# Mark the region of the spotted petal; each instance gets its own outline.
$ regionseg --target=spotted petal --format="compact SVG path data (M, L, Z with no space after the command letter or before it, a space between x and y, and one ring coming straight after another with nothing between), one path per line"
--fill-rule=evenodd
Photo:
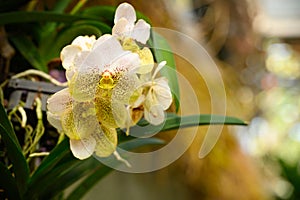
M129 52L130 51L126 51L126 53L125 53L112 63L108 68L116 72L120 71L121 72L126 72L134 70L139 68L140 66L140 60L138 54Z
M96 41L92 50L88 55L84 57L84 61L82 61L80 67L78 67L78 72L74 75L70 84L73 87L70 91L75 100L83 102L84 101L88 101L93 99L95 95L96 89L99 82L101 73L105 67L109 66L123 56L129 53L129 52L122 49L121 45L117 39L110 35L102 36Z
M90 137L99 127L98 126L98 121L96 115L95 107L93 103L89 102L74 102L72 109L67 110L62 114L61 119L62 123L62 127L65 132L65 133L70 139L74 139L78 140L84 138Z
M47 104L47 109L50 113L54 114L58 114L59 115L65 111L65 110L69 109L72 104L72 100L73 101L70 95L69 90L68 88L65 88L56 93L49 98L48 97Z
M116 150L117 142L117 134L116 129L112 128L108 128L103 126L100 127L102 128L97 129L97 132L93 134L93 138L94 137L96 141L96 145L95 152L97 156L102 157L106 157L110 155Z

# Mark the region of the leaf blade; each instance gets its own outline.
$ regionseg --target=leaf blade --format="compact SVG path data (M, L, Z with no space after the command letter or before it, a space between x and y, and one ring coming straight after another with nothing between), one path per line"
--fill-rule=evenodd
M174 114L168 114L165 123L156 126L149 124L146 120L142 120L135 126L130 129L130 132L134 133L134 135L138 135L142 132L144 136L163 131L173 130L174 129L191 127L195 126L212 125L247 125L247 123L237 118L228 116L214 115L205 114L199 115L182 116L178 116Z
M42 71L47 72L48 70L46 63L41 56L37 48L33 43L33 42L24 36L18 35L20 36L11 36L10 39L20 52L27 61L35 68Z
M2 104L0 104L0 133L2 137L4 144L6 147L9 160L11 161L13 166L13 170L15 174L15 178L20 194L23 194L26 190L29 178L29 168L25 158L22 152L21 148L14 131L9 121L6 113Z
M87 177L74 189L66 199L69 200L82 198L100 179L104 177L113 169L105 165L101 164ZM160 145L164 143L161 139L153 138L146 138L140 139L142 138L137 138L120 144L119 147L123 149L128 150L134 149L145 145L152 145L150 144ZM119 163L115 163L116 165Z
M0 162L0 177L1 175L0 184L0 188L3 189L4 189L5 195L6 193L8 199L17 199L15 200L21 199L17 185L14 178L12 176L10 172L2 162Z

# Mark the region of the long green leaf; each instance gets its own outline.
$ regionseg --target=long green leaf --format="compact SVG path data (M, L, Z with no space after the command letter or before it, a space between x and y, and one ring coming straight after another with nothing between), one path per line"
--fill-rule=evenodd
M98 165L89 176L84 179L70 194L66 199L70 200L75 199L79 199L83 197L94 185L110 172L112 169L104 165L98 163ZM130 150L147 145L160 145L164 143L165 142L161 140L156 138L146 138L140 139L142 138L137 138L120 144L119 147L126 150ZM117 165L120 164L119 162L114 159L113 158L113 162Z
M4 164L0 162L0 177L1 175L0 182L0 188L3 189L5 194L8 199L17 199L15 200L21 199L20 196L17 185L16 184L15 180L12 176L10 172Z
M35 68L42 71L46 72L48 71L45 60L42 58L37 48L32 41L27 38L24 36L18 35L20 36L11 36L10 39L26 60Z
M11 24L18 23L39 22L58 22L71 23L80 20L89 20L87 19L93 20L97 20L90 17L77 16L75 15L57 13L53 12L41 11L33 11L29 12L23 11L16 11L18 12L14 12L4 13L0 14L0 25Z
M72 1L73 0L58 0L60 1L56 1L54 6L53 9L51 9L52 12L61 13L65 12L64 11Z
M89 174L94 173L96 169L100 166L102 166L102 164L94 158L92 157L88 159L83 161L81 161L74 158L73 158L76 162L62 173L57 176L56 176L55 180L53 180L52 176L45 177L47 181L52 180L51 184L48 184L48 185L47 189L43 191L39 191L39 194L41 199L48 198L53 198L61 193L67 188L77 181L81 178Z
M72 44L71 43L77 36L82 35L94 35L98 38L102 33L99 29L98 27L84 23L75 23L70 26L66 27L61 31L60 31L56 37L51 40L45 42L41 44L40 49L41 54L44 59L49 60L54 58L59 57L59 54L62 48L68 44ZM96 23L101 26L103 24L95 22ZM52 42L55 41L54 43Z
M26 195L26 199L43 199L50 198L58 194L68 186L74 182L74 177L76 178L76 176L75 176L67 177L62 179L61 177L65 177L65 173L66 174L70 171L76 169L78 165L80 165L83 161L74 158L70 151L67 152L69 152L69 156L65 156L61 161L61 162L56 165L49 173L35 181L34 184L31 184ZM39 185L43 185L43 188L36 187ZM57 188L56 190L52 188ZM87 169L86 167L85 170Z
M39 199L43 191L47 190L49 185L50 185L54 182L52 177L56 177L65 170L69 170L74 164L74 161L78 161L71 155L71 153L69 149L69 141L66 137L62 142L55 147L47 157L43 160L41 164L36 171L35 171L30 180L27 192L25 195L26 199ZM39 185L43 185L44 187L42 188L38 187Z
M27 193L26 198L32 199L33 198L39 198L41 199L54 197L59 194L65 189L84 176L95 172L96 169L103 166L99 162L92 157L86 160L81 161L73 157L68 147L68 149L63 150L70 155L64 157L53 167L50 169L52 170L47 173L39 176L39 179L35 179L35 181L31 183ZM143 141L129 141L132 143L126 142L125 145L121 144L122 148L126 149L130 149L149 144L162 144L162 141L157 139L150 138L148 139L143 139ZM38 185L43 185L43 189L36 186ZM52 178L55 177L55 179Z
M94 172L81 182L78 187L75 188L66 199L67 200L73 200L82 198L90 189L104 177L110 172L112 171L112 168L110 168L104 165L99 165Z
M167 62L167 66L163 67L160 72L162 75L166 77L169 81L169 85L173 95L173 98L175 102L176 112L178 112L180 104L180 94L178 80L176 72L176 66L173 53L168 43L162 36L157 33L153 31L152 32L152 36L150 42L149 40L150 48L153 50L156 62L166 61Z
M23 194L26 190L29 177L29 168L21 149L20 145L17 139L14 131L7 117L7 115L2 104L0 104L0 133L5 146L6 146L7 150L8 157L11 162L12 163L16 181L20 194Z
M100 19L102 21L107 21L107 22L112 24L113 23L115 10L117 8L110 6L92 6L94 7L89 7L84 9L84 10L79 13L81 16L88 17L92 17Z
M138 124L137 126L133 126L130 130L131 133L134 133L134 135L141 134L144 136L150 135L154 133L175 129L195 126L210 125L247 125L247 123L237 118L227 116L211 115L206 114L204 115L178 116L173 114L169 114L166 119L165 123L161 124L162 125L155 126L150 124L145 120L141 120Z
M37 169L32 176L31 180L30 181L30 185L34 184L37 181L50 172L69 152L69 141L66 137L62 142L57 145L46 158L45 158Z

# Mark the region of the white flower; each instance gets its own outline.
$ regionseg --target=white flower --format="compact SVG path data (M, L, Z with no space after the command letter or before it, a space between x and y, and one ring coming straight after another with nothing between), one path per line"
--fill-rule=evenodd
M47 110L48 108L47 115L48 121L56 128L64 132L70 139L70 148L74 156L80 159L85 159L92 155L95 152L99 156L108 156L114 152L116 148L117 142L117 134L115 128L110 128L100 125L96 115L95 103L91 102L78 102L74 101L71 96L68 87L56 93L48 99Z
M98 86L103 87L109 87L113 88L118 81L118 80L124 73L138 69L140 64L140 60L138 54L128 51L124 51L121 45L117 39L110 35L102 35L94 44L94 45L88 54L82 54L77 57L78 62L75 62L75 66L76 72L72 78L69 82L70 91L73 97L77 101L87 101L92 100L95 96Z
M92 48L96 40L95 36L79 36L74 39L70 45L68 45L62 49L60 56L62 61L62 65L66 70L66 74L67 80L70 80L76 71L75 66L76 62L78 62L77 58L83 53L89 52Z
M143 20L138 20L135 25L136 15L134 8L130 4L124 3L117 8L115 15L115 24L112 35L107 34L102 36L96 40L94 36L78 36L71 44L62 49L61 56L62 64L66 71L66 75L68 82L68 88L62 90L56 93L48 99L47 106L48 109L47 114L48 121L59 131L64 133L70 138L70 148L74 156L80 159L85 159L89 157L94 153L99 156L104 157L114 154L118 159L130 165L120 157L116 151L117 141L117 133L116 128L126 128L128 135L130 127L134 125L144 116L146 120L155 125L161 124L164 120L164 111L172 104L172 96L166 77L155 78L162 67L166 65L166 61L159 63L152 77L150 73L153 69L154 63L152 52L146 47L140 48L136 41L145 44L149 38L150 34L150 25Z
M146 43L150 36L150 25L143 20L144 19L139 19L135 25L136 20L136 16L135 9L130 4L126 3L121 3L116 10L114 21L115 24L112 30L112 35L116 36L120 38L123 40L126 38L131 38L135 40L144 44Z
M164 77L162 77L155 79L156 76L159 71L165 66L166 62L164 61L160 63L159 64L156 69L151 78L152 79L151 81L146 83L145 86L150 85L149 89L145 97L145 100L143 104L144 106L144 116L147 121L154 125L157 125L162 124L165 118L164 111L169 108L172 102L172 94L170 88L168 84L168 80Z
M87 38L75 39L72 44L63 49L62 53L64 60L64 67L68 70L72 71L73 75L68 78L69 87L58 92L48 99L48 109L47 116L50 123L60 131L64 132L70 139L70 148L74 156L80 159L84 159L90 156L95 152L97 156L108 156L115 151L117 143L117 131L116 133L117 124L123 124L124 119L127 115L125 105L120 103L113 108L112 105L111 94L113 89L118 82L121 86L122 79L126 80L123 86L124 94L132 88L138 79L134 72L138 69L140 62L138 54L123 50L122 46L116 38L110 35L102 35L99 39L92 43L84 42ZM112 112L113 109L118 110L118 118L115 118Z

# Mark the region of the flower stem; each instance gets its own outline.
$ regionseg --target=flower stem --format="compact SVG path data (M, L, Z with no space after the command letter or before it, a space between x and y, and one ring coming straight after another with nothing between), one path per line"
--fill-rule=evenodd
M48 74L44 72L37 70L31 69L20 73L13 76L12 75L12 79L14 79L28 76L33 75L39 76L45 79L50 81L52 83L58 86L67 86L67 82L62 83L53 78Z

